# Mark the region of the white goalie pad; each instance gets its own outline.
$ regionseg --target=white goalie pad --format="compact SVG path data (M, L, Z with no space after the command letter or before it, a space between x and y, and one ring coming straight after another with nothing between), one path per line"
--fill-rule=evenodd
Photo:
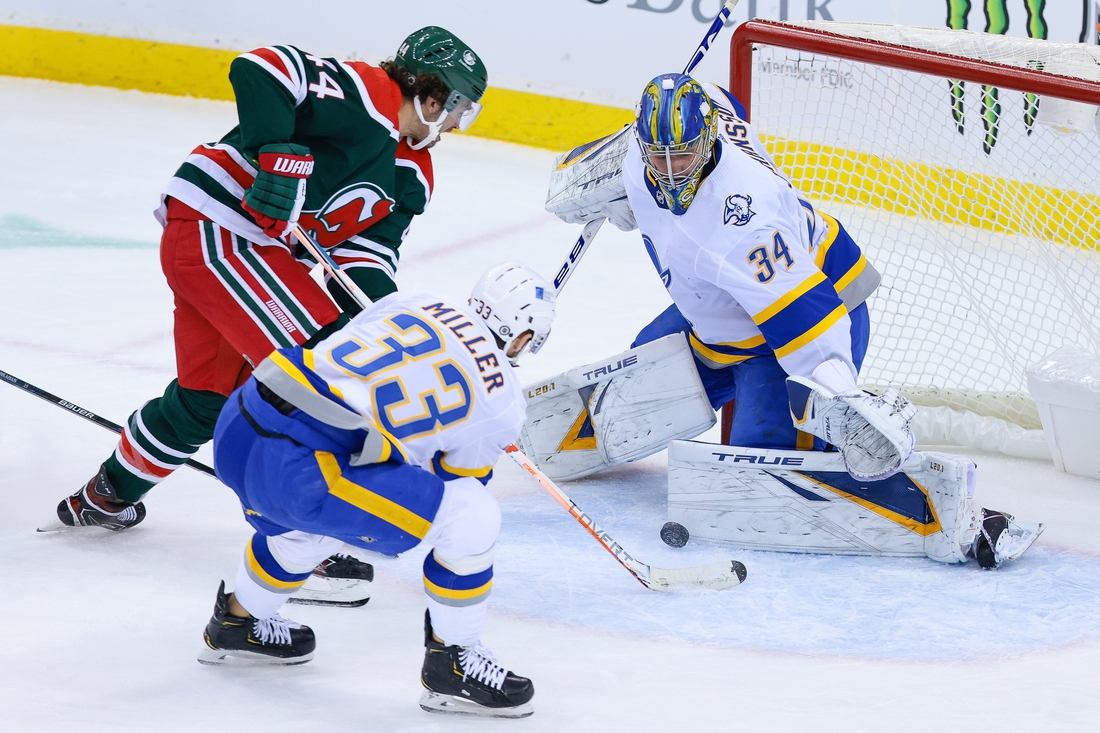
M724 541L744 548L793 552L888 556L926 556L944 563L964 562L980 527L980 515L971 501L976 478L974 464L960 456L930 452L913 452L901 471L888 479L872 482L855 479L846 471L843 458L837 453L756 449L676 440L669 448L668 517L685 526L693 537Z
M527 415L520 439L522 451L552 480L577 479L615 465L646 457L665 448L671 440L694 437L709 429L717 419L703 388L685 337L677 333L526 387Z
M622 167L628 147L631 142L633 126L626 126L616 133L581 146L555 159L547 194L546 209L568 223L584 223L601 218L607 218L620 230L631 231L637 226L627 198L622 172Z

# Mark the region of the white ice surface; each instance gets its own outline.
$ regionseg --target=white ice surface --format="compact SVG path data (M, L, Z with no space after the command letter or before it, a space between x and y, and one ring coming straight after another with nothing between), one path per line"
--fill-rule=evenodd
M525 722L473 721L426 715L418 709L422 599L419 550L394 560L378 558L374 598L361 610L289 607L286 614L316 629L318 657L301 668L246 670L202 667L194 661L219 578L231 579L249 530L229 489L185 469L150 494L146 523L126 533L35 534L61 498L88 478L115 445L112 434L6 385L0 385L0 617L4 625L0 679L0 728L14 730L464 731L513 726L542 731L744 730L759 731L1095 730L1100 708L1095 691L1100 675L1100 482L1058 474L1051 464L979 455L981 502L1049 525L1036 546L1018 562L993 573L920 561L751 553L692 543L679 552L661 545L656 532L664 520L664 455L566 486L568 493L636 555L650 563L676 567L735 555L749 566L748 581L731 590L670 597L644 590L509 461L501 461L494 482L505 516L485 641L506 663L536 681L535 715ZM217 139L234 121L232 105L0 78L0 132L7 175L0 179L0 368L118 422L162 389L173 374L170 292L160 275L152 210L164 181L195 143ZM541 211L549 153L451 135L436 151L437 196L405 244L399 285L463 294L487 264L520 257L550 276L578 232ZM618 351L669 301L635 237L605 227L563 296L554 335L522 371L531 381Z

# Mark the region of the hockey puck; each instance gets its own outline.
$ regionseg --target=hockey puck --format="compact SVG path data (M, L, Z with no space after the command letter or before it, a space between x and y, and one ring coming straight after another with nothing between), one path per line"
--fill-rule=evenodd
M678 523L670 521L664 524L660 531L660 536L663 542L669 546L678 548L683 547L687 544L690 535L686 527Z

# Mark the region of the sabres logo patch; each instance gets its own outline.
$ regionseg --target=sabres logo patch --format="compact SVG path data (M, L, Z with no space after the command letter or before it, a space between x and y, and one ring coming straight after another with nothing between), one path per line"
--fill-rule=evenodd
M727 197L725 202L724 221L724 225L743 226L749 222L756 212L752 211L750 207L752 200L750 196L739 194L735 194Z

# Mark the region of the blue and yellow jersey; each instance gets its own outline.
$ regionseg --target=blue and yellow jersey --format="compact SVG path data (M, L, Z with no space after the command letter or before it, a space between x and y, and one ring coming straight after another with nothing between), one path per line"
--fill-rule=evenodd
M298 383L365 418L383 431L405 453L405 459L447 480L470 476L486 483L503 448L517 439L525 418L525 401L511 366L480 318L466 308L434 295L421 293L393 293L359 314L347 325L312 349L286 349L272 355L271 360Z
M861 304L878 284L878 274L836 220L814 209L776 167L732 96L717 86L705 84L719 114L719 132L716 144L716 161L684 215L673 215L647 183L646 171L636 144L629 148L624 165L624 181L647 252L679 310L693 326L688 338L699 359L716 369L760 356L774 354L788 374L808 377L824 361L837 358L848 364L855 379L848 310Z

